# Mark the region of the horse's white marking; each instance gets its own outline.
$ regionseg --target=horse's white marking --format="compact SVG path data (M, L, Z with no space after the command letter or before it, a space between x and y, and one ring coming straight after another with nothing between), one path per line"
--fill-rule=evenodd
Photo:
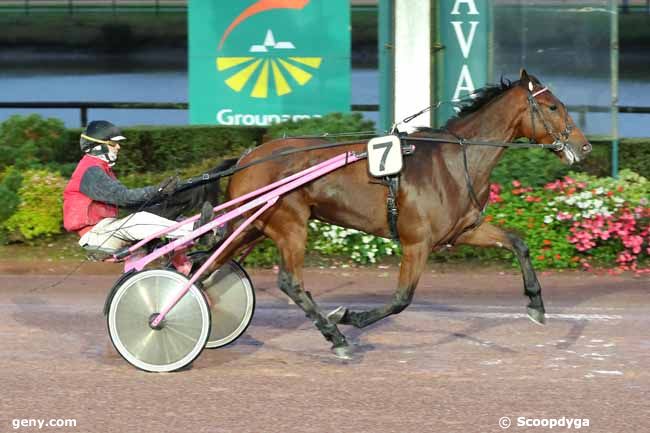
M529 81L528 86L530 92L533 92L534 87L532 82ZM533 96L535 96L534 94Z
M590 342L595 343L601 343L605 341L603 340L597 339L594 339L590 340Z

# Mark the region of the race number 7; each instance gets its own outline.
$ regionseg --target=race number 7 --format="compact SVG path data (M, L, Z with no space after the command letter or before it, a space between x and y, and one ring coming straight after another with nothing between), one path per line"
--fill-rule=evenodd
M398 173L402 170L402 158L400 140L397 136L391 135L374 138L367 143L367 148L369 173L373 176L378 177L382 177Z
M375 150L384 148L385 149L381 158L379 167L380 171L385 171L385 164L386 160L391 148L392 148L393 144L392 142L387 142L383 143L374 144L373 149Z

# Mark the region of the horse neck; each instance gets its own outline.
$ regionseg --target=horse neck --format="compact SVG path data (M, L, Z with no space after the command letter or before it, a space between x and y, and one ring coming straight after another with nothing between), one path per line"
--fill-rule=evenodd
M475 112L451 121L445 128L453 134L468 140L474 139L484 141L509 142L520 136L520 128L522 116L525 112L525 107L516 101L516 88L499 96L494 100ZM470 145L467 149L468 163L470 172L476 181L487 182L493 167L497 164L505 149L501 147Z

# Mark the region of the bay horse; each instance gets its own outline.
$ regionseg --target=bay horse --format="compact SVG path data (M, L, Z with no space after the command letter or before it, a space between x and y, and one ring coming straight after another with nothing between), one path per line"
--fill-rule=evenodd
M540 285L530 260L528 247L518 236L486 222L481 218L489 197L490 173L504 152L505 147L459 145L459 139L478 139L497 143L510 142L523 136L536 143L562 143L554 152L567 164L583 159L591 150L591 145L571 118L564 104L535 78L522 70L518 81L480 88L475 98L440 130L421 129L403 138L408 144L409 138L436 137L440 142L415 142L414 154L405 156L397 198L399 217L397 225L402 252L397 288L390 302L383 306L365 311L353 311L340 307L329 314L323 313L303 284L303 265L308 233L308 220L314 218L329 223L387 238L391 237L386 209L387 187L369 175L367 159L347 165L287 194L240 234L213 266L217 268L241 250L261 238L268 237L275 243L282 258L278 280L279 288L299 306L332 346L335 356L349 359L354 351L337 326L341 324L363 328L393 314L398 314L410 304L430 251L451 244L506 248L516 255L523 275L524 293L530 300L527 309L528 317L543 325L545 312ZM231 200L346 151L363 152L367 143L360 141L340 148L328 148L294 153L289 157L275 158L235 173L228 182L227 195ZM241 165L290 149L300 149L324 143L324 139L286 138L266 142L242 157L236 165Z

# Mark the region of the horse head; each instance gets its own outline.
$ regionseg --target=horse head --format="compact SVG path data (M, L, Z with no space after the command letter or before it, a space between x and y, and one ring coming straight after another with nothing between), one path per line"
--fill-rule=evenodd
M591 152L592 147L582 131L576 125L563 102L558 99L549 89L541 84L539 80L522 69L520 75L520 79L516 84L517 89L521 94L526 107L521 120L520 131L522 135L534 142L545 144L557 144L555 148L551 149L561 160L570 165L583 159Z

